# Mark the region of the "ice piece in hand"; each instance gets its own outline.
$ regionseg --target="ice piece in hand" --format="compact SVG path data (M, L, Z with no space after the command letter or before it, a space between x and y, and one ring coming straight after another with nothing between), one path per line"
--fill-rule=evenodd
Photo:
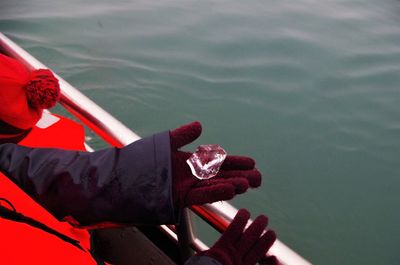
M198 146L196 152L192 154L186 162L189 166L191 168L192 174L196 177L200 179L209 179L215 176L218 172L227 155L226 151L220 146L216 144L210 145L202 145Z

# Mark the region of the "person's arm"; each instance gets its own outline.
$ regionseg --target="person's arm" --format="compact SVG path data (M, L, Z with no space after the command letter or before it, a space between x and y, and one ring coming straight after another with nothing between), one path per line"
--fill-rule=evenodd
M153 224L172 223L176 222L172 196L171 163L170 139L168 131L135 142L121 149L115 148L109 148L91 153L44 148L28 148L13 144L6 144L0 145L0 171L8 177L29 195L59 219L70 217L78 221L80 225L89 225L104 222L146 224Z
M249 187L254 188L261 185L261 174L255 167L255 161L249 157L235 156L227 156L218 173L213 179L200 180L193 176L186 161L192 153L180 151L180 148L196 140L201 134L201 125L197 121L169 132L168 131L142 139L120 149L110 148L91 153L43 148L31 148L10 144L0 145L0 171L8 177L29 195L59 219L76 220L79 224L84 226L107 222L129 224L155 224L176 223L180 209L189 206L231 199L237 194L244 193Z

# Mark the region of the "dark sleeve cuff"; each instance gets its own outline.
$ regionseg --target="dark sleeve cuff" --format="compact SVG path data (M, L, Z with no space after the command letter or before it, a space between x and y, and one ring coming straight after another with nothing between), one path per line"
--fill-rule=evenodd
M102 208L102 204L106 205L111 203L109 215L110 221L132 222L136 224L169 224L176 223L177 219L173 202L172 181L171 151L169 131L167 131L144 138L129 145L119 150L116 159L117 160L113 171L114 177L109 186L105 188L104 192L110 196L116 195L113 200L106 202L95 202L96 206ZM104 201L104 196L100 196L99 199ZM103 219L108 219L105 215Z

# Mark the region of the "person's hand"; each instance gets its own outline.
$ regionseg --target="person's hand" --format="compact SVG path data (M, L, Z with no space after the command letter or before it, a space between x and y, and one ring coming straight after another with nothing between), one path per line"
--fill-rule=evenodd
M207 180L200 180L193 176L189 167L186 161L193 153L179 151L178 149L194 141L200 136L202 128L200 122L194 122L176 129L170 132L172 159L172 169L174 192L174 199L178 206L184 207L192 205L199 205L218 201L231 199L237 194L243 193L250 187L254 188L261 185L261 174L255 167L255 162L252 158L240 156L227 156L219 172L214 178Z
M274 256L265 257L265 253L268 251L276 239L276 234L271 229L264 233L268 223L268 218L264 215L258 216L248 228L244 231L246 225L250 217L250 213L244 209L240 209L227 229L215 244L208 250L199 253L196 255L204 255L212 258L224 265L253 265L260 261L264 265L278 265L276 257Z
M268 257L264 257L259 261L259 265L282 265L276 257L277 256L266 256Z

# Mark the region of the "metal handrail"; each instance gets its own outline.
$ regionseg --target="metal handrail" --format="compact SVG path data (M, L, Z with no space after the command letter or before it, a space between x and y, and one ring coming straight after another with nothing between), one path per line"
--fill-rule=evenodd
M62 95L60 103L76 117L107 142L112 145L121 147L139 139L140 137L107 112L67 82L61 76L56 75L59 80ZM224 231L235 215L238 210L227 202L192 207L193 211L220 232ZM11 40L0 32L0 44L5 50L9 54L22 62L31 69L48 68L43 64ZM312 264L280 241L276 241L268 253L277 256L281 263L285 265L308 265ZM196 251L204 250L208 247L194 234L190 220L188 218L184 220L187 224L186 229L188 243ZM163 225L159 227L173 239L177 241L177 235L167 226Z

